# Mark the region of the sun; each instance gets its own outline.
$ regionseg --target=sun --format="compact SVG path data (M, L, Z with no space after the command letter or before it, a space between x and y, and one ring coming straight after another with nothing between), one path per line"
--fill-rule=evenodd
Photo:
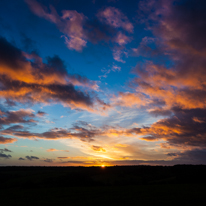
M104 166L106 165L101 165L102 168L106 167Z

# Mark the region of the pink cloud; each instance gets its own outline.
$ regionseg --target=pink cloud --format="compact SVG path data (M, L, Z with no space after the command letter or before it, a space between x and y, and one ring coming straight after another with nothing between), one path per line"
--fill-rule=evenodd
M118 61L119 62L123 63L127 62L123 60L122 57L122 56L126 54L127 56L127 53L122 51L121 49L114 49L113 52L113 56L114 60Z
M101 11L97 14L98 18L103 22L104 22L109 25L116 28L121 28L131 33L133 32L133 28L134 28L132 24L124 14L118 9L114 7L107 7L107 8Z
M86 17L82 14L81 14L74 10L63 10L62 12L62 16L60 17L53 6L50 5L50 13L46 7L44 8L41 4L34 0L25 0L26 2L29 6L32 12L36 14L36 15L54 23L63 34L65 34L61 36L64 37L65 41L66 44L69 49L73 49L77 51L82 51L83 47L85 47L87 42L85 39L86 39L86 37L83 30L83 21L84 21Z
M124 45L131 41L131 39L127 36L124 34L120 32L119 32L115 38L115 40L114 41L120 45Z

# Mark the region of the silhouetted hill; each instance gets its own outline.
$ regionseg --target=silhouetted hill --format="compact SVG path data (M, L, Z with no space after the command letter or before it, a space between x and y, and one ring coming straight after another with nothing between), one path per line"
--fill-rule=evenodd
M63 187L86 186L117 186L130 185L173 184L187 183L191 184L198 183L206 183L206 165L176 165L174 166L117 166L101 168L102 167L0 167L0 181L4 188L9 188L16 187L14 188L55 187Z
M144 206L151 205L165 205L169 206L180 205L185 205L189 206L200 205L205 201L206 166L202 165L176 165L174 166L119 166L100 168L102 167L0 167L0 189L1 205L6 206L34 206L38 205L43 206L61 205L78 206L96 205L100 206L107 205L118 206L125 205L123 206L138 205Z

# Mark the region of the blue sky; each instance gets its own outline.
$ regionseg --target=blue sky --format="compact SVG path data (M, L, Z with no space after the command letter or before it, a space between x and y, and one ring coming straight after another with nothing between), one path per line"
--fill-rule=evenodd
M205 76L206 57L205 26L205 2L187 1L158 0L136 1L113 0L103 1L94 0L88 1L59 1L27 0L23 1L3 0L0 4L0 115L0 165L55 165L59 166L78 165L88 166L96 165L162 164L166 165L183 164L205 164L206 121Z

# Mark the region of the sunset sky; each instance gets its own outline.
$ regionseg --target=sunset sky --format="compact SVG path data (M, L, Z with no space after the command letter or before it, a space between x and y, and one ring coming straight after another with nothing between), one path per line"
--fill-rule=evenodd
M12 0L0 0L0 166L14 165L31 166L76 166L117 165L144 165L206 164L206 1L200 0L89 0L24 0L20 1Z

